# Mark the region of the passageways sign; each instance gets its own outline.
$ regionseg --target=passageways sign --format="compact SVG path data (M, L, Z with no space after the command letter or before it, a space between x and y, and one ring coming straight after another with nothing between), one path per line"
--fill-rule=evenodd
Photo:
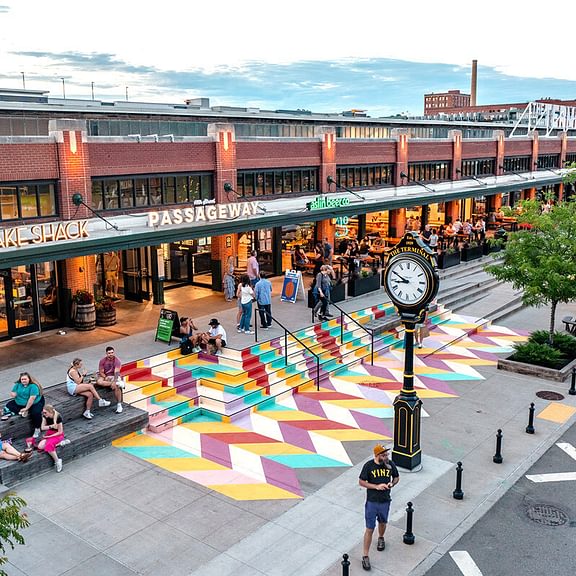
M258 214L259 202L244 202L242 203L208 204L201 204L175 209L148 213L148 226L151 227L176 225L185 223L206 222L210 222L220 220L231 220L242 217L248 217Z

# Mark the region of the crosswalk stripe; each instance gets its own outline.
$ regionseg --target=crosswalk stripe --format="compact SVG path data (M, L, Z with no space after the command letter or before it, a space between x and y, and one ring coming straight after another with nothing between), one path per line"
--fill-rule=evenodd
M550 473L546 474L526 475L526 478L532 481L538 483L549 482L576 481L576 472L568 472L566 473Z
M572 458L576 461L576 449L572 444L568 443L557 443L556 445Z
M468 552L464 551L451 551L450 555L458 567L461 572L464 576L483 576L482 573Z

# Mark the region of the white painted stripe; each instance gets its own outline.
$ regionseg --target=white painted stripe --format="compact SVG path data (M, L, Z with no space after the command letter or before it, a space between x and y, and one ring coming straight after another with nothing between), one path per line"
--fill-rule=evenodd
M526 478L536 483L553 482L572 481L576 481L576 472L569 472L567 473L554 473L544 474L530 475L526 475Z
M576 461L576 449L572 444L568 443L557 443L556 445L572 458Z
M451 551L450 555L464 576L482 576L482 573L468 552L464 551Z

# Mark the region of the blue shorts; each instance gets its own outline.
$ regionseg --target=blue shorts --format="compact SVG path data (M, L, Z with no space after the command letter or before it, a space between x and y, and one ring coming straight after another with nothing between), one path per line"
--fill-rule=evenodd
M366 528L371 529L375 529L377 519L379 523L387 523L390 505L390 501L382 502L383 503L366 501L365 506L365 516Z

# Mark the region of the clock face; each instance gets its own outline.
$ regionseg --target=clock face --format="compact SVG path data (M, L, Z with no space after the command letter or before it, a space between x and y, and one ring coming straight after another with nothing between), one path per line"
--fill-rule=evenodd
M407 255L405 256L398 256L394 258L387 268L385 279L387 291L393 302L405 307L416 307L421 303L426 302L430 294L432 283L430 271L427 267L416 258Z

